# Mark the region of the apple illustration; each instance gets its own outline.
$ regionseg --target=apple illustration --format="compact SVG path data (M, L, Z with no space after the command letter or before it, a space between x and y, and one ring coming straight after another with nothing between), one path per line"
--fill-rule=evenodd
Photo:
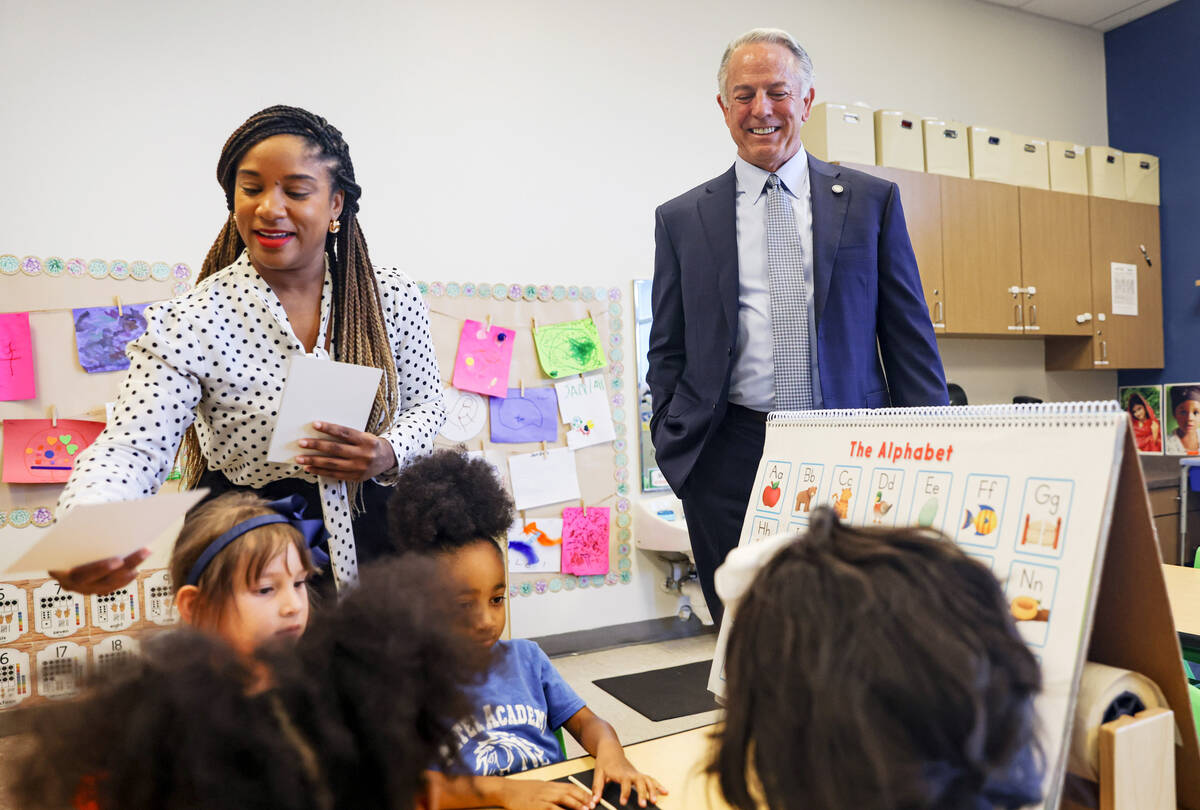
M765 506L772 509L779 501L781 496L781 491L779 487L780 481L773 481L764 490L762 496L762 500Z

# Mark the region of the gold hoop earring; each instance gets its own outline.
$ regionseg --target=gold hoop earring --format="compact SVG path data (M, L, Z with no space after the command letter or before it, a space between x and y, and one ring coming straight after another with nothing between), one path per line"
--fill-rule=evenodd
M329 226L329 232L333 234L337 234L341 229L341 225L340 221L336 220L331 220Z

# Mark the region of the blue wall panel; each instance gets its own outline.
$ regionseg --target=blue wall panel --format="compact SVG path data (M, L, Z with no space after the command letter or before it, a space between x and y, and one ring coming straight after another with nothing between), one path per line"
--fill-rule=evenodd
M1105 34L1109 145L1118 149L1160 156L1160 179L1165 359L1164 370L1122 372L1118 377L1122 385L1200 380L1200 288L1194 285L1200 277L1200 0L1181 0Z

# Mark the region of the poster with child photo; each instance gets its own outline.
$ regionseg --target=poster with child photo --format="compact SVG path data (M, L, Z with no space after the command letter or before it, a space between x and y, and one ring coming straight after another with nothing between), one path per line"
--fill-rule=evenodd
M1165 404L1169 407L1165 419L1164 450L1166 455L1200 455L1200 382L1169 384L1165 385Z
M1119 400L1122 407L1127 413L1134 441L1140 454L1163 454L1164 429L1162 423L1162 386L1154 386L1132 386L1119 388Z

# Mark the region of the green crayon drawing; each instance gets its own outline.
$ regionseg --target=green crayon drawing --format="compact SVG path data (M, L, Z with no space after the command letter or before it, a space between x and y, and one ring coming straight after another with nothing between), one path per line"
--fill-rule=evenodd
M534 331L534 340L540 364L544 372L551 378L560 378L606 367L606 363L596 325L590 316L579 320L539 326Z

